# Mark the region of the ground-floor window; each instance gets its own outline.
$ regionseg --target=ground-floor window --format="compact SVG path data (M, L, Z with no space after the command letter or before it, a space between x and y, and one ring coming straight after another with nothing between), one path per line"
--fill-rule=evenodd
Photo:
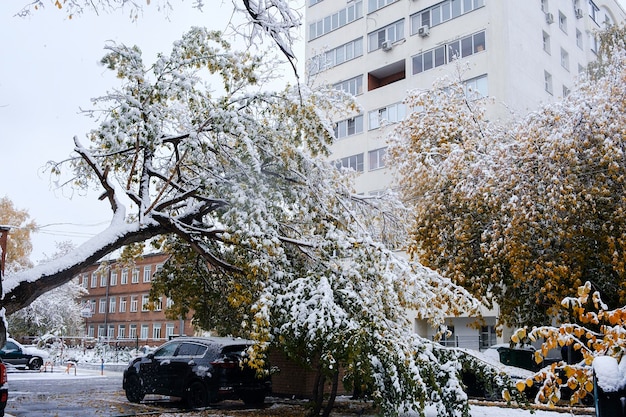
M481 350L489 348L497 343L497 339L495 326L489 325L491 326L482 326L480 333L480 348Z

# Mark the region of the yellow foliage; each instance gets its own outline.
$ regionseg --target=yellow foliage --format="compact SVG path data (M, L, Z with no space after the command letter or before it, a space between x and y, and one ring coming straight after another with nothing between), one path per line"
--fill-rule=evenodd
M511 395L509 391L505 389L502 394L503 395L503 399L508 402L509 401L511 401Z

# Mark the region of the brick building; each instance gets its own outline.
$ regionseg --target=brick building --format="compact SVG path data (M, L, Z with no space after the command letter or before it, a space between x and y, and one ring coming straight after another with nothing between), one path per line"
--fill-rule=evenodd
M165 318L165 309L171 301L164 296L150 308L148 300L152 277L167 259L166 254L149 254L138 260L130 267L119 264L116 260L98 263L84 270L78 277L79 283L89 292L81 298L85 320L85 336L91 337L125 346L159 345L173 336L195 334L191 322L191 316L177 320L170 320Z

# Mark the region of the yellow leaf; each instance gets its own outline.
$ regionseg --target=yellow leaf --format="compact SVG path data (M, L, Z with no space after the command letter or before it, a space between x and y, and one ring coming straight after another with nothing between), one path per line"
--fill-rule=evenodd
M534 359L537 364L541 364L539 363L543 362L543 356L540 351L535 351L534 355Z
M522 392L524 391L526 387L526 383L523 381L518 381L516 384L516 389L517 387L518 391Z
M503 397L505 401L509 401L511 400L511 396L509 391L506 388L503 392Z

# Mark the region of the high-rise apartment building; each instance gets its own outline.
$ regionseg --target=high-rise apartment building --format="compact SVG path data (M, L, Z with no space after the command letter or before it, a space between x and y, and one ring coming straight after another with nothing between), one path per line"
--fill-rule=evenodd
M308 75L313 85L329 84L354 94L363 111L345 120L336 120L335 132L337 140L333 148L333 160L339 165L355 169L360 173L356 181L357 192L375 194L389 187L391 182L390 167L385 164L385 135L389 129L385 124L399 121L405 116L406 108L402 102L409 90L430 88L435 80L445 75L457 76L454 60L459 58L468 69L460 75L464 83L474 91L494 97L496 101L487 109L490 119L508 119L512 112L521 115L537 108L540 103L558 100L569 93L577 77L596 56L598 42L595 33L609 24L625 22L626 14L616 0L306 0L306 58ZM476 348L492 345L496 311L487 314L487 326L478 332L465 329L469 318L455 318L450 324L456 331L450 343ZM431 332L423 322L415 321L415 330L426 335Z

